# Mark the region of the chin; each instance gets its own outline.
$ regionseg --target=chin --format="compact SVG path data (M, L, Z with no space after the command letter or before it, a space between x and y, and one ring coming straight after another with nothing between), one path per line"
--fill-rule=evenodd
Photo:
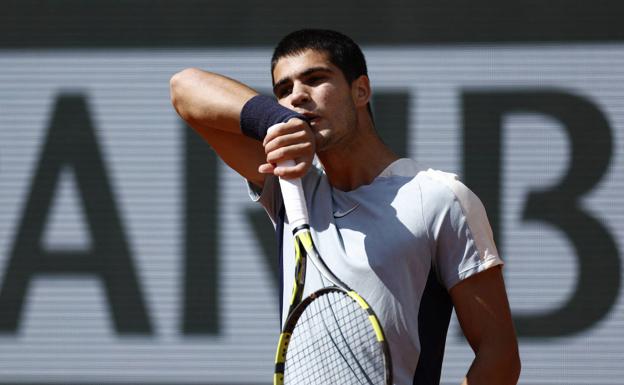
M329 133L325 130L323 131L317 131L315 137L316 135L316 151L325 151L328 147L329 142L330 144L330 137Z

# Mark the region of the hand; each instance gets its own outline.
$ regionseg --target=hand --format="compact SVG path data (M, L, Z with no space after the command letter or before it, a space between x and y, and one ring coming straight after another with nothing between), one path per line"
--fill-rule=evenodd
M272 174L287 179L291 179L301 177L306 174L311 165L315 152L315 137L308 123L298 118L291 118L288 122L270 131L265 138L263 142L266 156L266 163L259 166L258 171L261 173ZM296 165L292 167L278 167L277 163L285 160L294 160Z

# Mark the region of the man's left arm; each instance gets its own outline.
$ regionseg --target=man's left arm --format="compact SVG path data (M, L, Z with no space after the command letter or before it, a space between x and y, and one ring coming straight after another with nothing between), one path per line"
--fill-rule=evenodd
M495 266L463 280L451 288L450 293L461 328L475 354L475 358L462 384L469 385L495 384L500 385L517 384L521 367L516 336L502 274L501 266Z

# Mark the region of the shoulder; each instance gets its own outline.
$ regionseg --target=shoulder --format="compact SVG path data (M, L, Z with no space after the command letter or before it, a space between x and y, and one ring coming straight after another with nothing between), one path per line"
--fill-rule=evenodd
M438 209L448 208L452 205L457 205L466 217L471 217L474 215L478 215L485 210L483 204L473 191L468 188L460 179L456 174L432 169L428 169L419 173L417 177L423 196L423 200L427 207L434 209Z
M396 161L386 168L380 175L380 177L395 177L412 179L428 192L430 191L438 193L444 191L451 192L465 188L456 174L451 173L424 167L412 159L407 158L403 158Z
M393 178L400 187L409 194L418 194L421 198L424 210L430 213L441 212L455 204L460 206L464 210L469 211L475 207L482 206L480 201L477 197L460 179L456 174L423 167L414 160L406 158L403 158L396 161L386 168L380 175L379 181L388 178Z
M503 263L499 256L484 206L478 197L463 183L459 179L457 175L436 170L428 169L419 175L422 180L423 189L428 191L423 196L425 219L431 236L436 246L436 263L446 288L451 288L460 281L489 268Z
M495 250L492 232L484 205L474 192L461 182L458 175L437 170L429 169L419 173L420 185L423 191L422 195L424 216L433 233L440 237L448 236L453 237L456 232L463 228L470 230L478 248Z

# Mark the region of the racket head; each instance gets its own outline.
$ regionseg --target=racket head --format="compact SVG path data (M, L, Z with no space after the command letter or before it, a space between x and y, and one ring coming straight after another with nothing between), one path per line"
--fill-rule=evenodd
M294 310L287 319L280 337L277 351L274 378L274 385L312 385L343 384L392 385L392 372L389 348L377 316L364 300L356 292L333 286L320 289L304 299Z

